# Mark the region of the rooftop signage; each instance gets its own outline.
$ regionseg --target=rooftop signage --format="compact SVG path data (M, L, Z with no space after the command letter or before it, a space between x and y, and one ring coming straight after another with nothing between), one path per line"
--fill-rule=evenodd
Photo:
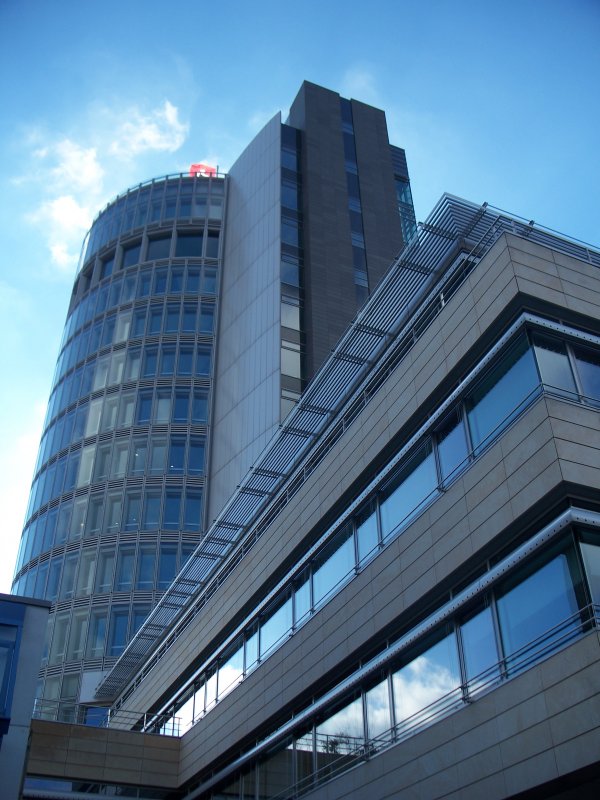
M217 168L213 166L207 164L201 163L194 163L190 165L189 172L190 176L197 176L199 175L208 177L212 177L217 175Z

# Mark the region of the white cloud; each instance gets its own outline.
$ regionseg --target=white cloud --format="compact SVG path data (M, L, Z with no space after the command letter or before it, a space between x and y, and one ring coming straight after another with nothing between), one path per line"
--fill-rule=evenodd
M91 191L101 189L104 171L98 161L97 151L95 147L85 148L69 139L63 139L55 144L51 151L48 147L42 149L44 156L53 155L57 161L56 165L51 170L52 177L57 181L58 185L67 187L72 190Z
M180 121L178 108L166 100L162 107L155 109L148 114L142 114L137 108L133 108L123 114L124 121L117 132L116 138L110 143L109 152L113 155L127 159L149 151L160 151L173 152L180 148L187 136L189 129L189 125Z
M45 233L47 243L53 264L57 266L61 272L71 274L77 263L79 250L83 236L90 226L93 217L93 213L90 207L80 204L73 195L62 195L51 200L45 201L33 212L28 217L29 221L41 227Z
M374 104L381 104L379 92L376 86L376 79L371 69L365 66L357 65L346 70L342 78L341 93L344 97L359 99L363 102Z
M38 228L45 239L51 262L60 275L71 275L77 264L82 238L90 226L97 211L115 191L124 188L115 182L122 180L124 161L133 168L135 159L149 152L173 152L183 145L190 126L180 120L178 108L166 99L163 104L153 109L143 110L136 106L118 109L95 108L87 122L85 138L72 135L53 137L39 128L31 129L25 138L30 155L26 163L34 163L36 168L31 174L13 178L12 183L17 186L37 181L40 172L51 177L42 184L44 195L36 208L27 215L27 220ZM106 175L114 176L114 180L106 181Z

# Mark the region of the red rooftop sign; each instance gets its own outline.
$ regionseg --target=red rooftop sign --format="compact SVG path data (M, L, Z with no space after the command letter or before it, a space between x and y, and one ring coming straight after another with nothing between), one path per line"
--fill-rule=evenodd
M194 163L190 165L189 176L195 176L199 175L211 177L216 176L217 172L217 168L203 163Z

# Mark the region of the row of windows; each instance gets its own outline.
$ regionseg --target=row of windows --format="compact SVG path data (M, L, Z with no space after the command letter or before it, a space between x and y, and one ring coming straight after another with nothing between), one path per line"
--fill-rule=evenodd
M93 443L72 451L54 462L37 477L32 487L28 512L28 518L53 498L89 485L120 479L127 475L172 476L200 476L204 473L205 440L202 436L170 435L156 433L149 436L143 435ZM73 537L78 538L82 532L81 523L72 522ZM81 514L85 514L84 505L87 499L77 498L76 506L82 505ZM107 531L118 529L120 523L114 519ZM98 529L94 526L90 535L97 535Z
M36 471L58 452L84 438L132 426L135 420L135 425L158 424L178 424L207 425L208 399L206 391L193 391L190 387L176 386L154 390L125 390L83 402L75 409L60 417L49 426L41 442Z
M395 175L395 184L398 207L401 222L403 239L405 243L409 243L417 231L417 227L412 195L408 179Z
M132 270L92 289L81 301L69 316L63 334L63 342L67 342L77 330L100 314L121 305L152 296L185 294L192 295L216 295L217 285L217 266L211 265L190 264L186 267L185 265Z
M371 755L461 707L475 696L530 665L570 640L589 624L588 604L600 602L600 538L596 532L584 532L578 545L571 540L553 548L509 576L491 593L478 597L471 607L436 628L415 646L405 651L391 667L362 685L360 689L285 739L211 797L218 798L243 798L294 797L357 763L367 754ZM182 725L190 723L190 714L186 706L181 706ZM177 721L166 724L167 732L178 733ZM583 575L581 558L585 564L587 581Z
M325 602L331 598L369 560L398 534L476 457L540 394L541 386L535 354L542 348L540 366L544 383L551 377L543 363L547 337L533 334L534 345L530 344L529 334L522 333L503 353L485 375L466 391L464 396L435 429L423 436L400 461L391 475L381 482L361 509L341 526L321 549L290 578L265 610L256 613L256 621L240 633L240 649L257 637L257 658L265 658L275 646L284 641ZM600 359L597 369L597 402L600 402Z
M139 591L147 592L167 589L179 568L187 561L196 545L192 543L184 543L180 546L175 542L140 542L136 543L122 543L117 547L113 544L109 545L84 543L83 549L57 554L41 562L22 576L15 584L15 593L47 599L53 602L84 598L94 594ZM198 492L190 499L198 511Z
M280 419L284 419L294 406L298 399L303 385L303 361L301 343L302 327L301 304L303 227L302 213L301 178L299 171L299 132L290 126L281 125L282 142L281 147L282 178L281 183L281 290L280 317L281 332L280 365L282 377L281 383Z
M344 98L340 98L342 117L342 130L344 154L348 193L348 209L354 265L354 278L357 307L361 307L368 297L368 277L365 246L364 232L356 150L351 102Z
M196 345L182 341L178 344L174 342L160 345L148 345L143 348L134 345L107 353L89 361L72 372L56 387L50 398L46 417L49 422L61 412L79 399L108 387L130 382L159 378L188 377L210 377L212 348L210 344Z
M115 202L100 215L93 225L86 253L86 260L94 253L120 234L145 225L178 218L189 219L202 219L208 216L212 219L220 220L222 216L224 185L223 179L186 178L179 181L160 182L132 191Z
M173 301L158 304L154 302L121 310L117 313L113 313L84 328L74 336L64 349L58 359L55 374L55 385L59 383L63 376L76 365L102 348L145 337L180 333L209 335L213 333L215 306L212 302L187 301Z
M175 236L170 232L147 237L133 243L129 243L106 255L99 263L98 280L102 281L110 276L117 270L124 270L142 263L172 258L187 259L196 259L203 258L216 260L219 255L219 247L220 231L209 228L206 234L202 231L176 231Z

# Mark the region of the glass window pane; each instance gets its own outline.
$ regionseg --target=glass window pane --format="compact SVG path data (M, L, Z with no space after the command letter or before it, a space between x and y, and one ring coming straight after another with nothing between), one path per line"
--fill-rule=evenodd
M156 548L149 545L142 545L138 555L138 562L136 586L138 590L148 591L154 587L154 576L156 556Z
M577 397L576 388L565 345L562 341L535 333L533 339L535 353L542 380L545 386L553 392L568 397Z
M473 391L468 399L468 418L475 455L494 437L498 435L523 409L539 390L539 380L532 352L528 344L526 337L522 336L502 359L484 378Z
M388 739L391 726L391 719L389 699L389 687L388 678L385 679L370 689L365 694L365 702L367 721L367 734L369 739L373 739L388 734Z
M207 396L203 394L199 394L195 393L193 398L192 411L192 424L204 424L207 420Z
M282 374L300 379L301 377L301 355L299 351L281 347L281 370Z
M584 396L586 400L595 406L600 406L600 355L592 350L577 347L575 350L576 366L582 386Z
M384 491L380 505L382 532L384 540L397 530L400 526L408 523L432 497L437 491L437 474L435 460L431 442L427 441L417 452L410 456Z
M185 498L184 523L184 530L189 531L199 531L201 528L202 504L202 492L187 490Z
M298 579L294 582L294 625L297 626L307 618L311 611L311 591L310 570L306 569Z
M117 573L115 585L116 591L131 591L133 583L133 576L135 549L132 547L120 547L117 564Z
M165 259L169 257L171 240L171 235L149 240L148 245L146 260L150 261L158 259Z
M166 440L162 439L153 439L151 445L150 474L162 474L165 470L165 466L167 446Z
M141 512L141 494L129 492L126 497L125 514L125 521L124 530L137 530L140 524Z
M129 612L128 607L117 607L112 609L111 616L108 655L114 657L119 656L124 651L127 640L127 635Z
M376 552L379 544L377 517L374 503L371 503L356 516L356 527L358 550L359 563L361 564Z
M168 472L171 474L183 474L185 457L185 447L186 443L185 439L172 438L170 444L168 467Z
M351 756L361 754L364 746L364 728L362 702L361 698L357 698L343 708L332 715L316 727L316 766L318 771L325 770L329 767L333 769L348 764L347 758Z
M96 572L96 592L100 593L109 592L112 587L113 572L115 565L115 550L101 550L98 560L98 568Z
M181 492L177 491L167 491L165 498L164 516L163 527L168 530L175 530L179 529L180 512L181 502Z
M171 414L171 391L170 390L162 390L158 392L155 405L155 421L158 423L165 423L169 422Z
M584 564L587 579L592 601L595 605L600 606L600 539L596 533L591 531L585 531L581 535L580 547ZM600 613L600 607L597 612Z
M146 494L144 506L144 514L142 526L143 530L157 530L159 526L160 515L161 497L159 493L151 492L147 492Z
M292 604L291 597L288 596L266 612L260 623L260 655L263 659L270 650L276 646L285 637L291 632L292 626Z
M239 683L243 676L244 656L244 652L243 641L239 640L219 659L218 680L218 695L220 700L227 694Z
M188 418L189 398L189 391L176 391L173 409L173 422L183 423L187 422Z
M179 233L177 237L175 257L202 257L203 233L187 234Z
M526 572L531 572L537 566L536 571L524 578L523 571L519 571L505 582L498 592L497 608L505 655L510 668L527 666L539 651L562 638L568 637L577 629L579 622L577 594L580 590L581 580L573 551L569 549L540 566L539 561L527 567Z
M340 583L354 573L355 564L354 541L351 526L347 525L315 558L313 564L313 598L315 607L337 588Z
M436 432L437 444L442 480L446 481L454 476L466 462L468 457L466 434L464 424L460 410L456 409L444 422Z
M90 619L88 643L86 657L92 659L103 657L106 635L107 609L93 611Z
M468 690L470 694L499 676L500 672L498 664L499 659L493 622L491 608L486 607L475 612L462 622L460 626Z
M218 258L219 244L219 231L209 231L208 232L206 244L206 258Z
M158 580L158 589L165 589L169 586L176 574L176 563L177 549L176 545L166 545L162 544L160 548L159 573Z
M451 633L430 646L424 645L424 649L392 675L396 725L410 729L434 721L440 713L461 703L460 674L455 634Z
M188 470L189 474L196 475L202 474L204 470L204 440L196 438L192 438L190 441L188 465Z
M146 468L148 446L145 438L140 440L134 440L132 444L132 449L130 469L130 475L143 474Z

